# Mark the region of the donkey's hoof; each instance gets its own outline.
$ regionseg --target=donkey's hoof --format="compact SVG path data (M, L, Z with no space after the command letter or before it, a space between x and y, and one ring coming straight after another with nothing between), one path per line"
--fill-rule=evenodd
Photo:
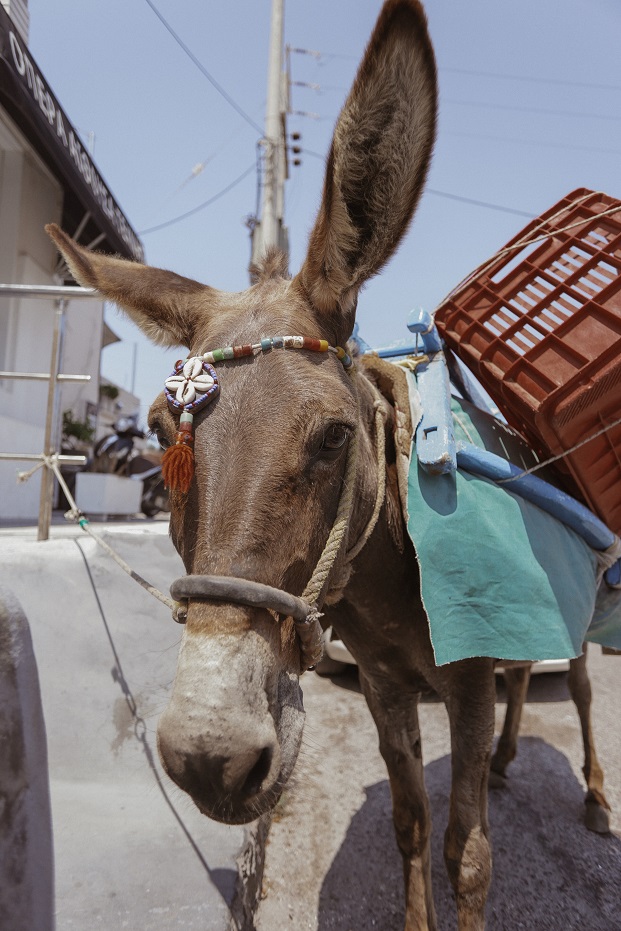
M490 769L488 783L489 788L496 789L502 789L506 787L507 782L507 778L502 774Z
M588 829L596 833L602 834L606 834L610 832L609 817L607 811L597 802L593 800L588 800L585 804L585 824Z

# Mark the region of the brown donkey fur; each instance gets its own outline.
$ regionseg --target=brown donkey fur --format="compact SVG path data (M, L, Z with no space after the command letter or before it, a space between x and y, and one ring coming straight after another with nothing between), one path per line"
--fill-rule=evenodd
M394 480L388 482L380 517L366 545L352 562L344 554L360 539L374 510L379 472L374 450L376 389L361 364L351 377L332 353L279 351L217 364L221 395L196 417L195 475L188 493L172 495L171 535L189 573L237 576L301 594L324 547L337 510L349 444L357 436L358 456L349 538L329 578L324 600L337 603L339 632L359 664L364 693L375 720L390 779L396 832L405 870L407 930L436 928L430 873L430 814L425 790L417 707L420 690L429 683L446 703L450 719L453 766L449 821L445 836L445 860L456 897L460 931L482 930L491 866L487 808L487 787L493 731L495 694L493 660L481 657L437 668L421 603L416 556L404 528ZM423 10L418 0L389 0L384 5L352 89L338 121L328 159L323 196L304 266L293 280L282 275L283 261L271 255L254 273L255 283L244 293L225 293L167 272L85 251L54 226L48 229L77 280L118 303L151 338L164 345L185 345L193 356L222 346L252 343L275 334L300 334L343 346L351 333L359 289L389 259L408 226L422 189L433 147L437 96L435 64ZM296 761L304 719L299 682L300 650L292 621L266 609L191 599L171 699L158 727L159 753L170 776L208 816L231 823L252 820L275 805ZM174 442L178 419L161 396L152 406L149 423L164 444ZM387 476L395 464L395 408L385 401Z

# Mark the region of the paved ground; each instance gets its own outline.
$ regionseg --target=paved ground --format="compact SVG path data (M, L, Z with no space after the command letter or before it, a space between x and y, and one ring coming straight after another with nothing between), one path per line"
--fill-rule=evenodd
M568 694L564 674L539 676L532 679L517 757L511 767L508 788L491 793L490 810L494 859L494 873L487 914L489 931L620 931L621 923L621 657L602 656L598 646L590 650L589 663L595 697L595 727L598 752L606 773L606 791L613 810L611 836L592 835L582 824L581 741L575 711ZM280 803L267 845L262 901L256 918L258 931L399 931L403 927L402 872L391 823L390 793L384 766L378 752L376 731L358 687L355 669L340 679L328 680L309 673L302 678L307 716L304 744L292 786ZM432 872L440 930L455 931L456 915L442 856L442 837L448 813L450 782L448 721L443 705L430 701L421 706L425 776L434 818ZM497 707L497 725L503 718L502 689Z
M35 543L35 530L0 529L0 582L14 591L29 618L40 675L48 739L56 866L57 931L196 929L252 928L251 920L231 919L231 905L240 915L238 856L244 849L249 872L262 847L245 828L220 826L202 817L160 771L154 741L155 726L173 676L180 632L165 609L131 581L80 530L54 526L49 543ZM508 789L491 794L491 814L495 870L488 910L489 927L495 931L621 931L621 658L606 657L592 647L589 662L595 696L595 733L613 813L610 837L593 836L582 827L581 740L563 675L534 678L525 712L518 758L511 767ZM339 680L322 679L309 672L302 681L308 715L302 753L291 785L279 806L267 846L263 896L256 918L257 931L400 931L403 919L401 867L391 827L389 789L372 722L352 671ZM442 705L427 701L421 709L427 784L434 814L433 876L440 929L454 931L456 925L451 893L442 862L442 835L447 815L450 774L447 718ZM140 572L164 590L182 568L169 542L165 522L102 526L119 551ZM498 723L505 710L500 692Z
M173 677L181 631L165 608L130 579L79 529L54 525L50 541L37 543L35 529L0 529L0 583L14 592L29 620L39 672L48 744L56 875L56 918L58 931L193 929L223 931L231 926L230 905L239 911L237 859L250 838L246 828L221 826L204 818L164 775L157 760L155 726ZM167 522L143 522L99 525L106 538L138 572L163 590L184 570L167 536ZM37 931L11 928L5 931Z

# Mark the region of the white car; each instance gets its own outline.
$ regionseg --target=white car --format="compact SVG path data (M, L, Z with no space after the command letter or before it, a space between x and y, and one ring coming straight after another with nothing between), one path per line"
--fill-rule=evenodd
M320 675L332 675L342 671L346 665L357 665L355 660L345 645L337 636L331 627L324 632L324 657L316 668ZM531 674L538 674L552 672L566 672L569 668L569 659L559 659L557 660L544 660L535 662L532 667ZM503 667L499 664L495 670L498 675L503 672Z

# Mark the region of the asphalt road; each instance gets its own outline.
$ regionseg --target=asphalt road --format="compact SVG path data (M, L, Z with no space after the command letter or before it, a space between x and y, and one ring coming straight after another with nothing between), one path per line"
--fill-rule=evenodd
M589 666L594 694L594 723L597 751L606 775L606 794L613 809L610 836L593 835L583 825L582 747L577 716L567 690L565 673L533 676L523 718L517 758L510 767L507 788L489 793L494 867L486 920L490 931L608 931L621 930L621 657L602 656L599 647L590 647ZM308 672L303 679L307 722L302 752L291 784L279 806L268 841L262 898L256 917L257 931L399 931L403 926L402 871L392 827L389 786L373 723L357 683L357 672L352 668L344 677L329 680ZM450 771L448 721L443 704L430 701L420 707L425 776L433 814L432 870L439 929L456 930L456 912L442 857L442 838L448 814ZM499 686L497 734L504 714L503 688Z

